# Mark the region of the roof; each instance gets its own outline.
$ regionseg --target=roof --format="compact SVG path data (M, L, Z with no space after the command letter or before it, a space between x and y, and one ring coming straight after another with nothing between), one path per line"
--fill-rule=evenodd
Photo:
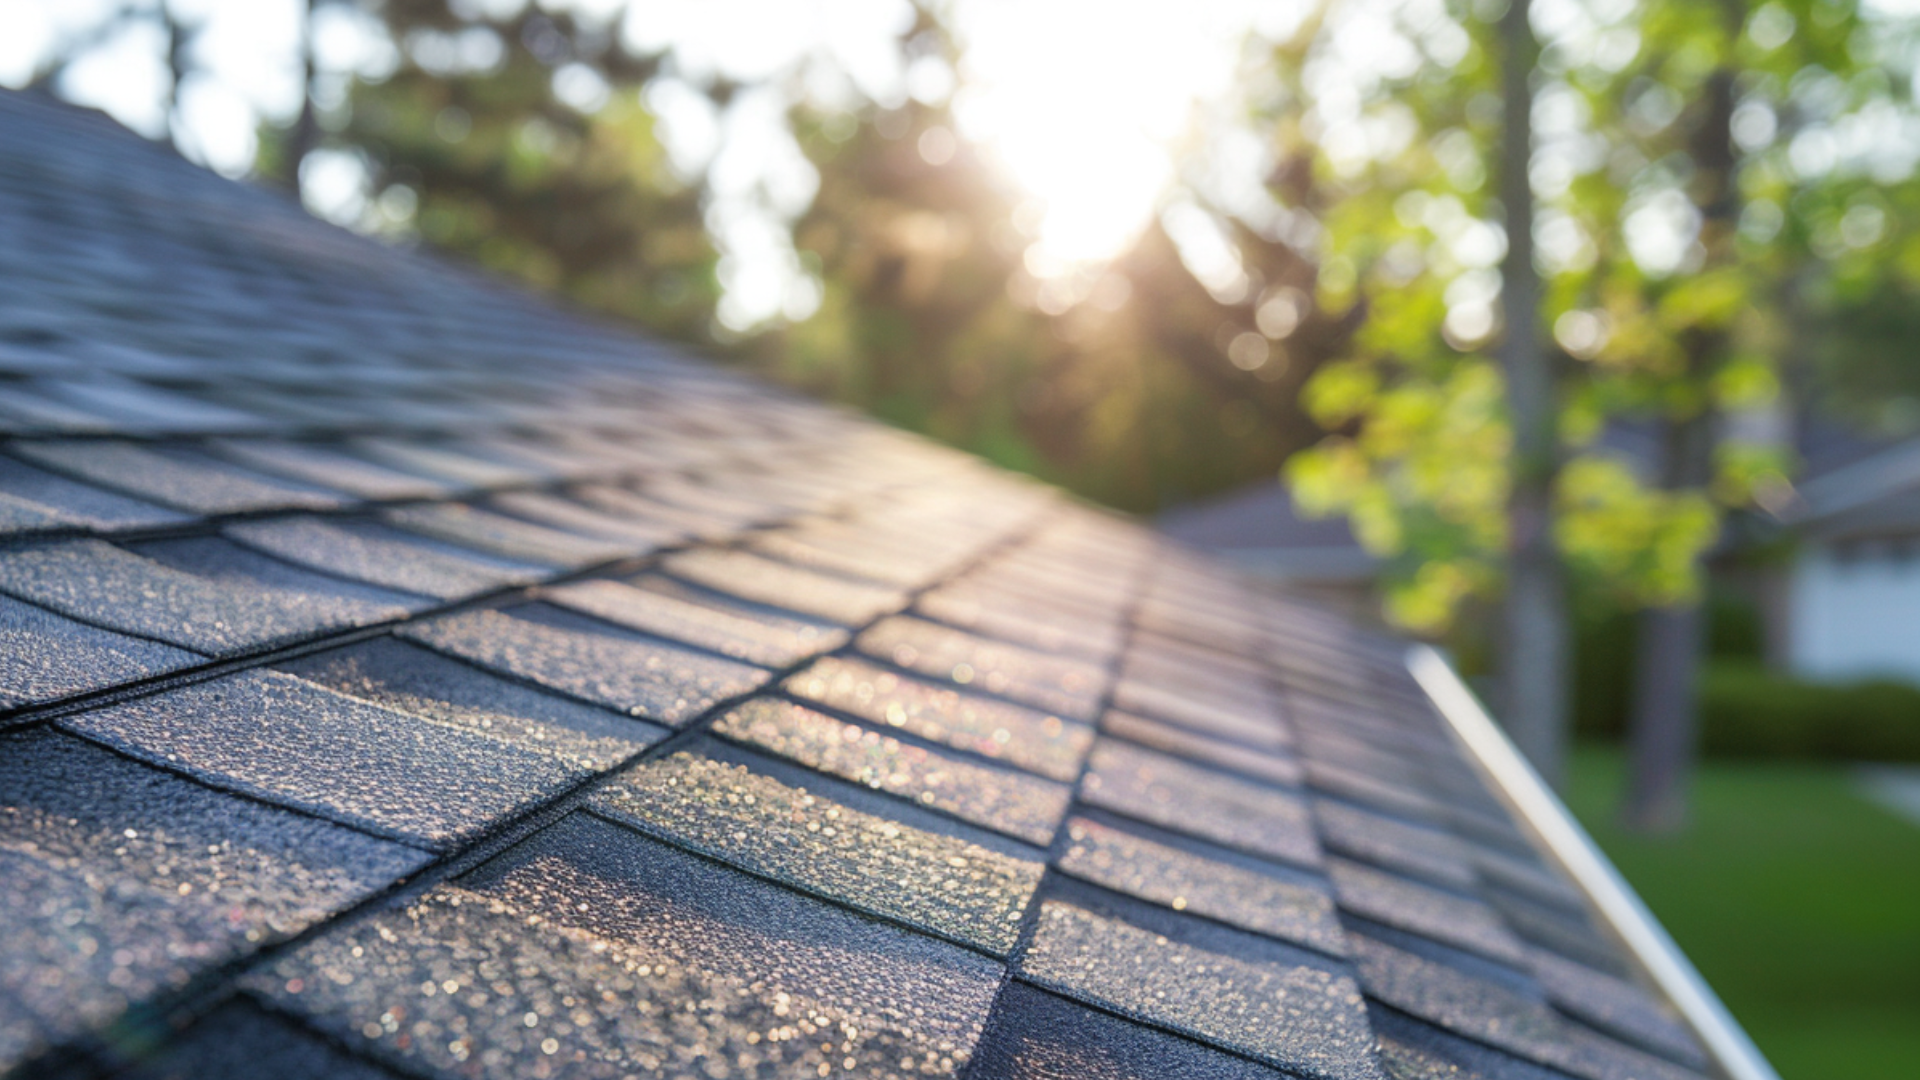
M1356 582L1372 578L1380 569L1380 559L1361 547L1344 516L1312 518L1301 515L1287 486L1275 479L1252 484L1197 503L1177 507L1162 514L1157 524L1165 535L1224 559L1242 569L1305 582Z
M1532 819L1458 737L1404 665L1403 648L1107 514L952 452L591 324L450 268L318 225L279 197L215 178L93 116L32 97L0 100L0 848L0 1073L158 1077L838 1076L1687 1078L1712 1067L1701 1042Z

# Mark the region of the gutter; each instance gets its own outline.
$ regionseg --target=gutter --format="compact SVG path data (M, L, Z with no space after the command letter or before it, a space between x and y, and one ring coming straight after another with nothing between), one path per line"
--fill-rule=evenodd
M1407 652L1407 667L1426 695L1512 807L1595 906L1599 914L1679 1012L1728 1080L1780 1080L1777 1073L1630 886L1492 719L1448 662L1432 647L1418 644Z

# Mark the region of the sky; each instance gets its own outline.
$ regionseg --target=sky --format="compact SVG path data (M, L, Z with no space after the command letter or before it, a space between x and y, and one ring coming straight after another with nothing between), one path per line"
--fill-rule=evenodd
M1037 224L1028 267L1044 279L1098 266L1122 251L1148 222L1172 209L1168 222L1224 288L1232 287L1228 255L1174 196L1182 172L1176 146L1194 114L1229 95L1249 32L1280 33L1305 9L1297 0L952 0L951 21L964 54L958 72L936 59L903 64L895 40L914 15L907 0L551 0L547 3L615 18L628 45L670 53L673 74L647 93L677 168L710 183L708 223L723 254L721 322L740 331L779 317L802 318L818 304L818 288L803 272L785 226L811 201L817 179L785 127L783 101L774 90L748 91L721 114L693 86L715 76L766 86L802 79L809 93L829 97L850 92L881 103L954 100L957 136L983 147L1011 183L1030 194ZM203 74L180 88L176 138L186 155L228 175L245 176L253 163L259 122L285 123L299 108L299 0L152 0L170 3L182 22L202 28L194 45ZM150 23L137 22L96 39L59 88L71 100L100 107L144 135L165 134L168 78L160 32ZM0 0L0 85L22 85L45 56L103 24L114 0ZM323 92L338 92L345 74L390 69L396 56L371 19L343 5L325 5L314 31ZM308 204L321 215L364 226L378 215L353 161L320 156L302 179ZM462 0L473 8L513 8L525 0ZM577 79L573 87L590 104L596 87ZM952 154L937 136L924 155Z

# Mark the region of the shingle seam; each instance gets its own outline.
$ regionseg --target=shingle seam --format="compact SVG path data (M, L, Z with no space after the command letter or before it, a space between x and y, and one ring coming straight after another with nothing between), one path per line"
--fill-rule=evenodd
M609 813L588 802L577 809L589 817L734 873L771 885L850 914L945 943L1005 966L1008 957L968 940L904 918L852 903L828 891L791 879L732 862L662 830L650 828L633 820Z
M1067 823L1081 804L1080 793L1093 756L1090 747L1072 784L1069 802L1047 852L1045 866L1019 922L1015 943L1006 958L1002 979L983 1023L983 1031L992 1030L1009 987L1019 975L1022 960L1037 933L1044 896L1053 880L1063 874L1057 867L1069 843ZM1122 608L1120 644L1105 664L1107 678L1095 712L1097 718L1109 708L1118 684L1121 666L1133 635L1133 621L1151 575L1150 563L1143 561L1132 569L1128 586L1128 597ZM978 1058L971 1058L955 1080L992 1080L975 1075ZM1128 1016L1130 1022L1139 1022Z
M458 850L447 851L409 877L399 880L298 933L197 975L186 987L163 993L131 1007L122 1017L106 1026L51 1048L37 1058L20 1063L10 1075L23 1075L77 1056L98 1061L98 1048L114 1044L116 1033L174 1014L205 1015L238 992L235 984L241 975L265 966L309 942L377 911L390 909L468 871L526 841L575 810L593 811L586 805L589 795L620 775L673 752L697 738L722 714L757 695L758 689L718 701L673 735L628 757L613 768L582 778L578 783L495 827ZM987 560L1003 548L1017 544L1038 528L1038 520L1048 512L1043 508L982 545L972 558L953 571L954 576ZM862 917L897 925L907 925L811 892L785 881L773 881L778 887L828 902ZM773 680L784 678L813 662L811 656L773 673ZM682 849L756 879L762 876L691 849ZM914 933L947 941L946 936L915 926L906 926ZM908 593L906 605L939 583ZM291 811L339 825L329 819L300 811ZM980 954L978 947L952 942ZM257 802L266 802L243 793L233 793ZM132 758L152 768L154 762Z
M320 508L285 506L211 514L198 514L181 523L101 530L80 526L60 526L16 534L0 542L0 554L15 547L53 540L95 538L127 543L217 535L222 526L296 515L318 517L330 520L366 518L375 520L379 510L440 506L504 494L529 493L565 494L566 487L583 484L627 484L670 478L697 482L700 465L675 468L636 468L490 486L454 487L445 497L378 499L345 495L349 501L338 507ZM26 463L71 481L129 497L140 497L99 483L92 479L35 461ZM764 527L778 522L754 522L745 528Z
M510 601L538 598L538 591L579 581L636 573L656 568L663 558L684 551L735 547L751 533L781 529L788 521L747 526L718 541L690 540L686 543L659 547L639 556L624 556L582 568L558 571L553 577L529 584L507 584L490 591L431 607L398 618L344 630L328 630L284 644L227 657L212 658L206 663L113 686L0 712L0 732L23 729L47 721L175 689L386 635L404 626L470 610L496 608ZM12 598L83 625L175 648L182 648L161 638L99 624L7 593ZM558 691L502 673L489 672L550 694ZM326 574L261 552L262 556L310 573ZM710 653L693 644L676 642L684 647Z
M362 822L352 822L301 806L273 801L247 789L222 783L166 761L136 755L83 731L68 728L55 722L55 726L61 735L80 741L122 759L194 784L202 788L273 810L320 822L387 842L399 844L428 854L437 854L438 850L405 833L385 829Z
M1139 1016L1087 996L1078 995L1069 990L1039 983L1015 971L1007 980L1009 984L1017 983L1026 990L1038 992L1139 1027L1257 1065L1280 1076L1295 1077L1301 1080L1314 1080L1311 1074L1277 1065L1271 1061L1235 1048L1214 1042L1191 1031ZM985 1077L973 1077L970 1073L961 1075L960 1080L993 1080Z

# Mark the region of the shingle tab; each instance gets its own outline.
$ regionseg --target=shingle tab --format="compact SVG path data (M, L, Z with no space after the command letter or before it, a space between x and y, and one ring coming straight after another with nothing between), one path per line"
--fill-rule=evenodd
M58 526L80 527L102 531L169 526L191 520L188 515L38 469L10 458L0 457L0 496L6 497L6 523L0 525L0 534Z
M895 919L1001 955L1011 950L1018 935L1017 923L1041 877L1044 865L870 812L742 765L682 752L623 773L594 796L593 805L659 835L755 873L785 881L856 908Z
M184 571L97 540L81 540L0 552L0 589L84 621L218 656L285 643L325 630L366 625L404 616L405 608L371 603L351 596L308 593L261 584L217 580Z
M916 618L901 616L883 620L863 632L856 643L863 652L917 673L966 685L1071 719L1088 721L1094 718L1107 683L1106 672L1099 666L984 638Z
M424 1071L510 1080L552 1072L575 1076L684 1075L725 1063L733 1075L955 1076L965 1064L983 1028L1000 976L999 966L977 954L871 921L657 845L612 825L574 816L465 881L440 887L403 911L382 913L317 939L252 981L261 991L347 1043ZM383 1023L397 1004L406 1010L406 1025Z
M621 582L602 579L578 582L543 591L543 597L553 603L648 634L713 651L727 657L771 668L785 668L816 654L836 648L846 640L846 632L832 624L800 619L725 601L717 596L705 602L693 598L691 589L675 590L637 587Z
M1069 786L1022 772L977 763L777 699L761 698L745 703L719 718L712 729L718 735L755 747L831 775L883 791L1045 848L1050 844L1071 799Z
M444 545L367 520L326 519L302 515L231 524L222 531L231 539L284 560L330 574L412 594L443 599L460 599L512 585L532 583L550 573L545 568Z
M347 697L285 674L250 671L63 719L63 727L132 755L186 771L208 782L391 836L442 846L464 839L580 781L588 771L557 758Z
M1293 757L1274 751L1263 751L1188 730L1179 726L1137 716L1116 710L1109 710L1101 721L1102 732L1158 751L1235 772L1246 777L1289 787L1298 787L1305 779L1303 767Z
M662 564L667 571L690 582L747 600L767 604L848 626L860 626L904 603L904 595L888 588L802 569L745 552L709 549L703 549L670 555Z
M0 595L0 710L49 701L127 683L202 663L204 659L186 651L88 626L35 606Z
M1115 1017L1015 981L1004 989L975 1059L975 1075L1010 1080L1288 1080L1290 1075L1169 1033Z
M506 742L522 750L553 756L594 772L609 769L667 736L666 729L624 715L527 687L411 644L385 637L281 663L279 669L337 692Z
M349 906L424 864L426 854L329 824L224 795L44 729L0 738L0 910L7 911L8 931L0 940L0 1029L17 1033L0 1039L0 1071L35 1049L28 1031L59 1040L111 1021L126 1007Z
M1372 1037L1358 987L1350 977L1319 967L1240 957L1197 948L1059 900L1044 901L1033 943L1021 961L1023 973L1041 983L1195 1035L1290 1070L1329 1080L1387 1080L1371 1052Z
M247 1076L289 1080L398 1080L392 1072L338 1050L322 1038L242 997L228 1002L203 1019L177 1041L151 1055L141 1055L127 1072L115 1074L125 1080L215 1080Z
M1082 798L1088 803L1164 828L1258 855L1306 866L1317 866L1322 859L1305 801L1281 791L1200 768L1179 759L1105 738L1095 745L1082 788Z
M515 519L464 504L450 503L399 507L382 512L386 520L406 530L510 559L557 568L571 568L613 561L630 555L628 546Z
M113 489L196 514L223 514L287 508L321 509L339 506L346 500L340 495L315 486L279 480L187 450L152 449L131 443L105 440L17 442L10 449L38 464Z
M1329 859L1329 870L1342 908L1366 918L1480 954L1516 967L1526 964L1526 951L1494 910L1482 902L1348 860Z
M587 702L671 725L684 724L724 699L747 693L761 685L768 675L762 669L696 652L542 605L525 605L505 611L486 610L466 612L411 625L401 631L402 635L434 649L573 696Z
M829 657L790 677L783 685L794 696L861 717L873 723L902 729L927 740L1007 762L1055 780L1073 781L1093 740L1092 728L1030 709L942 687L857 660Z
M1568 1023L1547 1007L1543 1000L1409 952L1366 935L1349 934L1367 994L1391 1006L1452 1031L1591 1080L1679 1080L1699 1075Z
M370 500L387 501L447 497L458 489L453 485L392 469L342 451L336 446L263 439L227 439L214 441L208 449L261 472L340 491Z
M1069 845L1057 863L1062 871L1092 883L1181 911L1188 911L1250 931L1308 946L1333 955L1343 955L1346 947L1328 888L1272 871L1257 870L1077 816L1068 822Z

